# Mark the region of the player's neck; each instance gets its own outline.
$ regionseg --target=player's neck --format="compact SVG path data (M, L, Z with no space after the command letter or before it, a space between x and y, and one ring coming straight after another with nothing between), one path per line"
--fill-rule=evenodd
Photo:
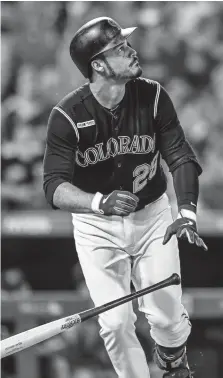
M109 82L98 82L98 81L94 83L90 83L90 89L93 95L100 104L104 107L111 109L118 105L121 101L123 98L125 94L125 84L112 84Z

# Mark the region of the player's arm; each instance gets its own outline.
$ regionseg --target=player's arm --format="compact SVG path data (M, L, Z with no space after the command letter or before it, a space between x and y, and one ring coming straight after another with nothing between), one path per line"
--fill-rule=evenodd
M46 148L45 151L43 165L44 177L43 182L43 186L46 198L49 204L55 209L59 209L71 212L91 212L91 203L94 195L81 190L72 184L72 178L75 162L75 152L78 142L75 130L67 118L56 109L53 109L49 118L47 130Z
M163 158L166 162L173 177L173 183L176 195L178 207L178 216L176 221L171 225L168 228L164 238L164 244L166 244L174 233L179 238L185 238L192 244L194 243L198 246L206 250L207 248L203 241L199 236L197 232L196 219L196 214L199 191L199 181L198 177L202 173L202 169L198 162L194 152L192 148L186 139L172 102L166 91L161 87L157 109L157 114L156 118L158 135L158 142L160 151Z
M46 147L45 152L43 165L44 175L43 186L46 198L50 205L55 209L59 209L73 213L89 213L96 212L109 215L113 214L126 215L135 210L139 199L134 194L116 191L106 196L100 193L88 193L82 190L73 184L75 180L75 152L78 145L77 135L75 129L67 118L56 109L53 109L48 122Z

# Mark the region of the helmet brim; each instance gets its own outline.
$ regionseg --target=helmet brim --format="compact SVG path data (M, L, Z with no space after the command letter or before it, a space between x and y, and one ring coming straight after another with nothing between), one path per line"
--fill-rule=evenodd
M121 29L121 33L122 37L127 38L134 32L137 27L131 27L129 28Z

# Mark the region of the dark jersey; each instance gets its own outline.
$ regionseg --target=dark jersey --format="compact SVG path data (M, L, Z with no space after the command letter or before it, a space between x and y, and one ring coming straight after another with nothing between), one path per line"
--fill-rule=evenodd
M46 149L44 159L44 188L47 200L53 207L53 194L58 185L64 182L69 182L86 192L107 194L115 190L125 190L136 194L139 198L139 208L159 198L166 191L166 178L160 163L160 154L166 162L171 172L180 165L188 161L193 161L196 165L200 175L201 168L191 147L186 140L173 105L165 89L157 82L142 78L138 78L127 83L124 97L117 107L111 111L100 105L92 94L88 83L68 95L54 107L49 118Z

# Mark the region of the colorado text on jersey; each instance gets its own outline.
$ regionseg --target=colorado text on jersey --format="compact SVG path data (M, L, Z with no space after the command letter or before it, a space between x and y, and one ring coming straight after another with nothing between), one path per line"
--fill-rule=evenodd
M82 153L78 148L76 151L76 163L82 167L86 167L90 164L96 164L97 162L106 160L117 155L130 154L147 154L151 152L154 153L155 149L155 133L153 138L147 135L140 135L142 136L135 135L132 139L128 136L120 136L116 139L112 137L108 139L107 143L102 142L97 144L93 147L87 149Z

